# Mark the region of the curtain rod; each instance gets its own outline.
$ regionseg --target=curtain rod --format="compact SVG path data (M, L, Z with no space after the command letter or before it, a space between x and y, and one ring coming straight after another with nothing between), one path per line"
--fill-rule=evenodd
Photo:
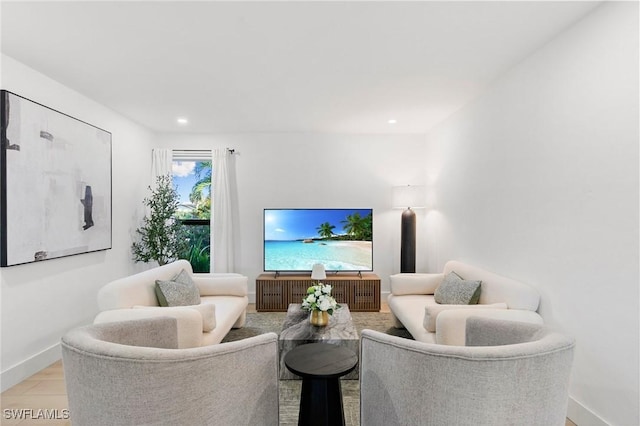
M187 158L193 155L195 159L200 156L205 156L209 157L213 150L199 149L172 149L174 159ZM236 150L233 148L226 147L225 150L231 155L235 154Z
M191 152L195 152L212 151L209 149L174 149L173 151ZM235 153L235 150L236 149L227 147L226 150L230 152L231 154Z

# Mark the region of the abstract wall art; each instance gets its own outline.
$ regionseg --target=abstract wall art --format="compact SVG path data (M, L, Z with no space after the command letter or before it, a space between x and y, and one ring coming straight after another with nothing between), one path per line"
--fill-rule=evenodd
M3 89L0 94L1 135L0 166L1 210L0 266L10 266L102 250L111 249L111 204L111 133Z

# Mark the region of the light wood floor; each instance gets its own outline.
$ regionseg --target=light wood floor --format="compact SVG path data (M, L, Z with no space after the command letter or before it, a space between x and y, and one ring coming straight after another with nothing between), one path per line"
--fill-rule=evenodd
M58 361L4 392L0 396L0 403L2 410L0 421L0 425L18 425L23 426L34 425L38 426L59 425L71 425L70 420L64 419L68 406L62 362ZM24 415L22 419L8 418L12 413ZM255 305L249 305L248 312L255 312ZM44 415L51 415L58 419L43 419ZM577 426L567 419L566 426ZM381 311L388 311L388 306L382 306Z

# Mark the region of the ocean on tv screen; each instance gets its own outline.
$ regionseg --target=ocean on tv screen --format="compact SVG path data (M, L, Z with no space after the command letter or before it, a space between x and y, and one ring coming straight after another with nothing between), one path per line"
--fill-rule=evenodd
M372 270L372 241L312 241L296 240L294 241L264 241L265 261L264 270L269 271L311 271L313 264L322 263L327 271L367 271Z

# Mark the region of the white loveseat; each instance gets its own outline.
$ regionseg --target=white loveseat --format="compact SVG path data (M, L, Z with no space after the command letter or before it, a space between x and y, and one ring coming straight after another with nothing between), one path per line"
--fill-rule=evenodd
M460 346L465 345L465 337L466 319L471 316L518 321L536 324L543 324L543 319L537 312L540 299L538 292L527 284L457 261L449 261L445 265L443 273L401 273L390 276L391 292L388 297L388 304L396 322L396 327L405 327L417 341ZM478 305L447 305L435 303L434 293L446 275L453 271L464 280L481 280L481 290Z
M178 261L113 281L101 288L98 293L98 304L101 312L95 317L94 324L165 316L176 318L178 325L178 348L186 348L204 346L219 343L232 328L242 328L246 319L246 308L248 304L248 278L239 274L230 273L194 274L190 263L185 260ZM155 289L156 280L170 280L182 271L186 271L200 292L200 305L160 307Z

